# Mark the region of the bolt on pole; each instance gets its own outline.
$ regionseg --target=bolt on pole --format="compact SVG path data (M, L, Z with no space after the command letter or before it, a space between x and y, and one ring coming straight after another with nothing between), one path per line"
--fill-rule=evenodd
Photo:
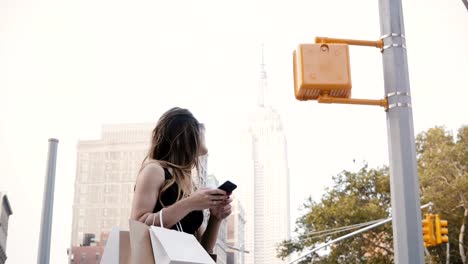
M424 264L424 255L422 235L419 188L416 160L413 120L406 47L404 26L401 0L379 0L380 26L382 37L384 44L382 50L385 94L388 99L387 124L390 165L390 172L393 235L394 243L395 263L404 264Z

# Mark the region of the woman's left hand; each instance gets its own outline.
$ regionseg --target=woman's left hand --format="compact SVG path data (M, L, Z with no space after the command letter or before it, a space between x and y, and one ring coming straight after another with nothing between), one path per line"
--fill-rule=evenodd
M222 220L228 217L231 213L231 206L232 198L228 197L228 199L217 205L211 208L210 209L210 215L216 219L217 220Z

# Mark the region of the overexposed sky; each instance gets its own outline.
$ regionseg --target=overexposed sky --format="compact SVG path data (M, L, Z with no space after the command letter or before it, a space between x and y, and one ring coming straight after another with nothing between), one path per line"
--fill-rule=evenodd
M155 122L161 113L173 106L187 107L206 125L210 157L209 170L221 179L235 179L239 154L237 146L249 112L255 107L257 93L261 43L265 43L265 56L271 99L282 115L288 146L291 188L291 215L293 224L299 214L298 209L307 196L320 197L324 187L330 184L332 175L344 169L354 169L353 158L359 163L366 159L373 166L388 164L386 123L384 111L377 107L359 106L319 105L315 102L299 102L294 99L292 79L292 52L298 43L312 43L315 36L324 36L375 40L380 36L377 0L354 1L337 0L321 1L259 1L249 0L227 1L207 1L83 0L79 1L59 0L3 0L0 4L0 190L7 191L13 210L10 221L7 251L8 263L36 263L48 140L51 136L60 139L56 184L51 257L51 263L65 263L70 242L77 139L97 139L102 123ZM468 80L468 13L461 0L404 0L404 10L414 117L415 134L438 124L454 130L468 123ZM376 48L350 47L354 98L380 98L384 95L381 56Z

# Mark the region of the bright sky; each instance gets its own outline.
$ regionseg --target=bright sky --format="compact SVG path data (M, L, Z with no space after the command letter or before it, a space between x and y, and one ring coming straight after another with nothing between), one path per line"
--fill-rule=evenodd
M291 188L291 223L299 216L298 208L309 194L318 199L334 174L344 169L354 169L353 158L360 164L366 159L372 166L388 164L388 156L385 112L377 107L326 105L294 101L292 82L292 51L298 43L312 43L315 36L339 37L376 40L380 35L377 0L282 1L207 1L83 0L79 1L59 0L8 0L0 2L0 189L7 192L14 212L10 219L7 253L9 263L36 263L48 140L51 136L60 139L56 184L51 257L51 263L66 263L66 250L70 242L77 139L98 139L102 123L155 122L162 112L173 106L188 107L207 127L207 139L210 150L209 170L221 179L234 179L239 155L237 148L241 131L247 120L247 114L254 106L256 101L260 58L260 44L264 42L269 86L274 104L282 115L288 146ZM415 129L416 133L439 124L455 130L468 121L468 91L466 70L468 66L468 13L461 0L404 0L404 10ZM383 92L381 54L376 48L351 47L353 96L359 98L382 98Z

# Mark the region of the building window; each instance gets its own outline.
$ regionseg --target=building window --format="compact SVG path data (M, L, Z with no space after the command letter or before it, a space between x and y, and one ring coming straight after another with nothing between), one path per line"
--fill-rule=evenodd
M108 216L109 212L108 211L109 209L108 208L104 208L103 211L103 216Z
M107 204L112 204L114 201L114 203L118 201L114 200L116 198L112 196L106 196L104 199L104 203Z
M81 163L80 161L79 168L81 173L85 172L85 171L87 172L88 171L87 162L82 161Z
M83 228L84 226L84 221L81 217L78 221L78 226L79 228Z
M85 215L85 209L84 208L80 208L79 211L79 216L82 217Z
M80 180L82 183L86 183L88 179L88 174L86 173L81 173L80 178Z
M116 160L119 156L119 152L112 152L110 153L110 157L112 160Z

